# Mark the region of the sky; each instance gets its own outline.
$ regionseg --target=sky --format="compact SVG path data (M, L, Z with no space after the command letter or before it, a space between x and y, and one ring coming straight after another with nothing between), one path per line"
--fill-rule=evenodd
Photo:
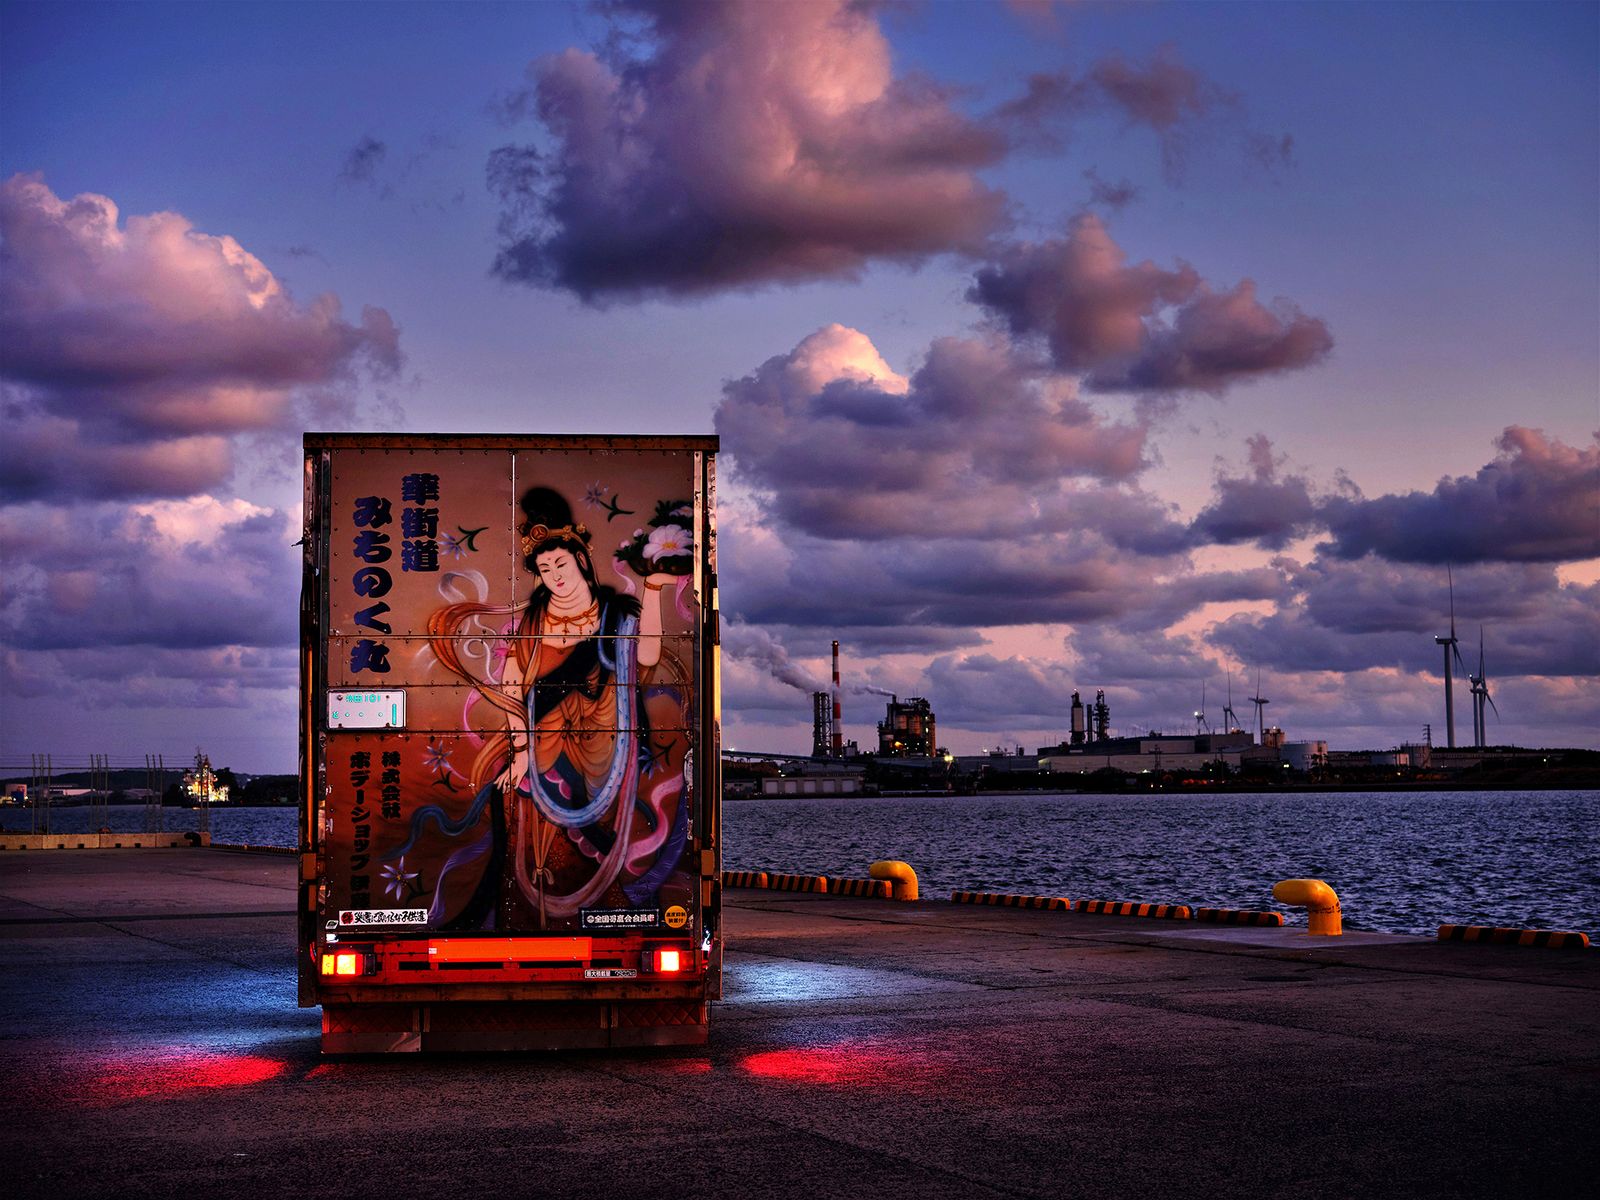
M953 753L1063 739L1072 692L1106 691L1115 733L1186 732L1259 694L1289 738L1374 750L1445 734L1441 648L1453 612L1467 669L1487 669L1491 744L1600 746L1600 7L1594 4L618 3L602 4L0 4L0 767L194 753L247 772L295 769L300 435L304 430L720 434L725 746L786 753L810 748L810 689L826 686L830 640L843 643L845 736L872 748L886 693L927 696ZM1457 743L1472 741L1468 685L1457 679Z

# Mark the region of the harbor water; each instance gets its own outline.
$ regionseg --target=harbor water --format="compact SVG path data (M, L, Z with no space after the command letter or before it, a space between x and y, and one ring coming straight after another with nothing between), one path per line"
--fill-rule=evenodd
M1270 886L1280 878L1324 878L1340 895L1347 928L1431 935L1441 922L1563 929L1600 935L1600 793L1584 791L1077 795L988 795L969 797L750 799L725 803L724 867L861 877L874 859L901 858L916 868L925 897L944 898L953 888L1244 908L1274 908ZM211 831L217 842L288 846L296 843L295 809L227 807L211 811ZM116 831L143 830L146 810L141 806L111 806L106 821ZM53 831L88 830L89 808L55 808L49 813ZM195 829L199 813L169 807L161 816L167 830ZM32 811L10 808L0 813L6 831L30 831Z

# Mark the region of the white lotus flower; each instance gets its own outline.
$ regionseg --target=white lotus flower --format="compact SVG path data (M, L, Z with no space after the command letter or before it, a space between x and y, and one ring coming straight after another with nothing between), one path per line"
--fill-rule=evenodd
M643 550L644 557L653 562L670 557L686 556L691 553L693 544L692 534L688 529L674 525L665 525L653 530Z

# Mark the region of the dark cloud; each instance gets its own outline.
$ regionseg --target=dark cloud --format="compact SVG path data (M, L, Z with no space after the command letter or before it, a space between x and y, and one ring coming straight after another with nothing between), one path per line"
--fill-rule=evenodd
M1234 544L1252 540L1270 549L1280 549L1316 525L1316 508L1307 479L1301 474L1279 474L1284 459L1276 454L1265 435L1258 434L1248 439L1249 473L1232 477L1219 470L1215 484L1216 498L1195 519L1190 529L1196 543Z
M935 712L942 725L992 731L1010 726L1031 728L1057 726L1065 729L1070 715L1071 683L1054 665L1014 656L1003 658L989 653L941 656L929 663L918 694L936 698Z
M17 504L0 510L0 555L9 565L0 595L0 640L21 651L153 645L177 650L294 645L297 636L295 607L282 582L298 575L297 519L244 501L195 497L128 505Z
M1414 492L1376 497L1338 496L1323 502L1318 513L1331 535L1328 552L1346 560L1374 553L1395 561L1420 563L1551 562L1580 560L1600 556L1600 519L1596 513L1600 492L1600 435L1588 448L1569 446L1535 429L1511 425L1497 441L1499 455L1474 475L1442 478L1431 493Z
M1227 292L1214 291L1188 263L1167 271L1149 262L1130 265L1099 217L1085 212L1072 220L1066 239L1010 246L977 273L967 298L989 310L1016 336L1044 338L1059 369L1083 374L1090 389L1153 392L1202 391L1219 393L1236 382L1314 364L1329 352L1333 341L1323 321L1305 316L1285 300L1266 307L1256 299L1254 283L1246 279Z
M373 183L376 172L386 157L388 148L385 143L367 134L347 153L339 174L340 180L347 183Z
M1004 197L980 183L974 173L1006 152L1002 134L957 112L946 90L926 79L893 75L888 44L870 7L834 0L765 5L683 4L634 0L608 10L634 36L614 38L607 58L573 50L534 63L530 91L501 105L505 112L534 111L553 143L538 172L491 168L506 218L494 272L507 280L568 290L590 302L857 274L873 258L912 263L952 249L974 250L1004 222Z
M1149 631L1127 631L1108 626L1078 628L1068 639L1068 645L1078 659L1072 671L1082 689L1180 680L1186 689L1192 680L1198 702L1199 680L1221 675L1218 666L1188 637L1174 637Z
M1139 195L1139 189L1126 179L1113 182L1104 180L1092 168L1084 172L1084 176L1090 185L1090 196L1089 203L1114 212L1119 212L1133 202Z
M1144 125L1161 133L1169 133L1186 121L1202 117L1230 99L1225 93L1180 61L1172 47L1164 46L1145 64L1134 64L1118 56L1112 56L1093 64L1087 78L1101 97L1133 123Z
M0 670L13 694L31 699L37 740L49 744L54 736L35 719L39 709L68 706L59 718L76 721L84 711L177 709L206 712L266 707L277 709L276 719L293 725L293 695L298 679L298 656L294 647L266 648L230 646L185 649L145 646L98 646L90 648L38 651L0 650ZM152 738L159 744L169 742L171 734L163 731Z
M1190 136L1220 109L1234 107L1237 99L1182 62L1173 47L1163 47L1144 64L1133 63L1117 54L1100 59L1079 76L1068 71L1036 73L1028 77L1022 94L997 108L992 119L1020 146L1060 147L1063 129L1074 119L1098 113L1114 114L1130 126L1150 129L1159 137L1163 168L1169 180L1176 181L1182 176Z
M1449 631L1449 597L1443 572L1403 567L1372 556L1353 562L1321 557L1292 573L1295 595L1280 602L1273 614L1235 616L1214 627L1210 638L1242 661L1281 671L1356 671L1379 668L1426 674L1442 672L1442 652L1432 639ZM1515 563L1469 566L1455 572L1455 612L1463 656L1474 666L1478 628L1484 627L1491 678L1501 675L1600 676L1600 585L1563 584L1552 567Z
M1295 165L1293 136L1287 133L1275 136L1258 133L1251 133L1244 136L1247 159L1256 166L1269 172L1287 169Z
M337 298L327 294L303 306L292 299L267 267L230 237L202 234L175 212L129 217L124 223L110 198L91 194L60 200L37 176L16 176L0 186L0 366L9 431L0 499L79 494L93 478L101 496L179 495L216 485L230 470L228 438L237 434L295 428L298 400L312 392L352 388L358 376L392 379L401 365L398 331L386 310L367 307L357 322L345 321Z

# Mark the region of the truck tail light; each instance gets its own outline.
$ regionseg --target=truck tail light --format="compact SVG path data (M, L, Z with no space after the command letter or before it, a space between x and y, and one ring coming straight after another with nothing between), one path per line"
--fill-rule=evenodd
M336 950L329 949L322 954L320 961L320 974L324 976L347 977L355 977L375 973L376 967L376 957L368 951Z
M683 949L676 947L646 947L641 954L641 967L643 973L656 974L673 974L682 973L686 968L689 956Z

